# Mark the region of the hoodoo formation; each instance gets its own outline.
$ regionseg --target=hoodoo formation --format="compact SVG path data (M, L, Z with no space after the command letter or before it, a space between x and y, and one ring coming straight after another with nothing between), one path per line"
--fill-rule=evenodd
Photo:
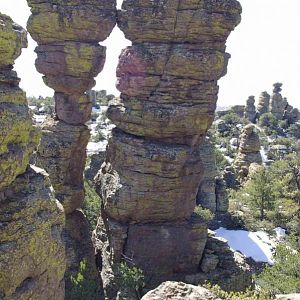
M240 136L240 143L237 156L234 162L234 167L239 181L243 181L247 177L249 172L249 168L251 164L262 164L262 159L260 151L261 147L259 136L256 127L252 124L247 124L243 129Z
M197 272L206 240L207 232L206 225L193 212L199 184L201 178L202 168L198 150L214 117L218 92L217 80L226 74L226 67L230 56L225 51L226 38L240 21L241 7L236 0L216 1L159 1L125 0L118 14L118 25L132 45L122 51L117 71L118 81L117 87L121 92L121 101L109 107L108 116L116 126L109 141L106 160L96 179L97 190L103 199L102 208L102 220L99 220L96 237L102 250L104 266L103 271L105 289L111 288L111 274L109 268L124 259L129 263L140 267L153 282L173 278L179 278L184 274Z
M79 265L81 261L86 260L97 282L97 273L92 245L89 234L88 225L82 212L78 210L84 201L84 192L83 175L86 159L86 149L90 136L89 128L84 124L90 119L92 104L86 92L96 84L94 79L103 68L105 61L106 48L98 44L108 37L116 23L116 1L102 1L94 0L82 1L78 0L64 1L50 0L41 2L40 0L28 0L32 14L28 21L28 30L38 45L35 51L37 55L36 66L37 70L44 75L44 82L55 91L55 117L47 120L42 129L42 137L36 157L36 164L44 168L49 174L57 198L63 205L66 215L66 228L65 237L67 258L66 289L69 293L71 289L70 277L79 271Z
M38 142L39 136L38 132L33 126L25 94L19 87L19 79L13 69L14 60L20 55L22 48L27 47L26 31L15 23L7 16L0 14L0 141L0 227L1 231L0 240L0 299L64 299L65 248L61 236L64 226L64 215L62 206L54 197L50 183L44 171L29 165L29 158Z
M115 25L116 1L87 1L83 2L78 0L66 1L60 1L50 0L42 2L38 0L27 0L31 8L32 14L28 22L28 30L33 38L38 44L36 51L38 57L36 63L37 70L44 75L44 82L55 91L55 109L56 115L55 119L50 120L44 125L42 139L38 154L38 162L48 171L58 199L63 205L66 213L71 213L81 205L84 197L83 186L83 172L86 156L86 148L89 138L89 131L85 123L89 120L92 106L86 93L95 83L94 78L102 70L105 60L105 48L97 44L107 38Z

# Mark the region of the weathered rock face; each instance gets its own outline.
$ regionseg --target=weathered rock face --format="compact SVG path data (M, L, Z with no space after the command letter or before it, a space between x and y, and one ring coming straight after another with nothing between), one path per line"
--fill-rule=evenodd
M214 153L214 146L207 138L200 148L200 153L201 159L203 163L203 176L199 188L197 196L197 204L201 206L210 210L215 213L216 211L216 179L215 179L217 175L216 160Z
M218 174L217 170L215 153L214 146L207 137L204 142L200 148L200 156L203 163L202 169L203 175L198 191L196 201L197 205L200 205L204 208L208 209L214 213L223 213L227 212L228 208L228 196L226 190L226 184L222 178L217 176Z
M106 151L101 151L97 153L90 156L90 162L88 166L87 165L84 173L85 179L90 180L88 181L93 181L94 178L97 174L102 164L105 160L106 155Z
M19 87L19 79L13 69L14 60L21 54L21 49L27 46L27 34L25 30L16 24L6 15L0 14L0 114L1 118L0 129L0 189L9 186L15 179L19 175L25 172L29 162L29 157L37 143L38 137L37 131L33 128L25 93Z
M270 95L265 91L263 92L262 92L259 98L259 101L257 107L257 111L258 117L265 113L268 113L269 111L270 99Z
M204 288L199 286L195 286L181 282L173 282L169 281L163 283L158 287L156 289L149 292L141 300L150 300L163 299L166 297L171 300L180 300L178 299L187 300L220 300L219 298L208 290Z
M253 96L249 96L249 98L247 100L245 110L244 117L251 122L254 123L256 119L256 112L255 101L255 97Z
M66 266L65 255L65 248L61 237L65 222L63 208L54 197L49 179L43 172L34 168L30 168L23 174L17 177L11 185L0 192L0 211L1 233L0 242L1 246L0 251L0 295L7 299L13 299L17 300L22 299L64 299L64 274Z
M37 165L45 166L44 167L50 175L51 181L55 191L57 199L62 203L67 214L73 212L75 209L80 207L84 198L83 179L83 175L80 171L84 169L86 154L86 148L90 135L88 128L84 125L71 125L59 120L48 119L42 127L42 138L40 143L36 160Z
M25 93L19 87L19 80L16 74L12 69L14 61L21 53L21 48L27 46L26 31L15 23L7 16L0 14L0 133L0 224L1 229L0 242L0 299L64 299L65 251L61 236L64 226L64 217L63 208L54 197L52 188L45 172L35 167L29 167L29 158L38 142L39 136L32 124Z
M117 71L118 81L117 86L121 93L121 101L109 107L107 115L117 127L112 133L107 150L107 158L96 179L97 190L103 200L102 214L108 238L103 244L102 250L106 260L117 264L122 259L122 253L130 258L131 262L142 268L150 278L155 278L158 282L163 278L177 277L184 273L196 271L198 266L206 240L205 227L198 218L191 217L202 172L199 148L213 120L218 91L217 80L225 75L229 54L225 54L225 43L228 36L240 20L241 7L237 1L161 1L125 0L118 14L118 24L125 35L134 44L122 51ZM154 239L160 243L151 243Z
M244 178L248 176L249 168L252 163L262 164L262 159L260 151L261 147L259 137L253 124L249 124L244 127L241 133L240 138L240 144L237 156L234 162L234 167L239 181L243 181Z
M277 119L282 120L283 118L284 112L286 108L287 104L287 102L285 98L284 100L280 92L282 91L282 84L280 83L276 83L272 86L274 86L273 93L271 98L270 107L270 111Z
M43 129L43 138L37 155L39 163L48 171L58 198L62 203L67 213L72 213L75 209L80 207L84 197L83 184L83 174L85 163L85 149L89 139L89 132L84 123L89 120L92 106L90 99L85 92L95 84L94 78L102 70L105 60L105 48L97 44L108 37L116 22L116 1L99 1L91 0L83 2L78 0L64 1L49 0L42 2L38 0L27 0L31 8L32 14L28 22L28 29L32 37L38 44L36 51L38 57L36 61L36 67L39 72L45 75L44 80L47 85L55 90L55 109L57 121L49 120Z

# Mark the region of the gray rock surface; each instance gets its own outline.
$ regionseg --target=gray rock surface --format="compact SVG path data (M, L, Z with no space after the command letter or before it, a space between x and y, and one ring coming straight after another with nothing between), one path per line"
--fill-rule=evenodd
M204 288L199 286L195 286L181 282L172 282L168 281L163 283L158 287L156 289L149 292L141 299L144 300L160 300L164 299L177 300L220 300L218 297L208 290Z

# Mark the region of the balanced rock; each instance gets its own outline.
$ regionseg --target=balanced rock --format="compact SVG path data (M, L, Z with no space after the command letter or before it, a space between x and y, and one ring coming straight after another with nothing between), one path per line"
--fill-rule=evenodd
M269 112L270 100L270 95L265 91L263 92L262 92L259 98L259 103L258 101L257 109L258 117L265 113L267 113Z
M9 300L30 299L64 299L64 274L66 265L64 244L61 237L65 221L62 207L53 195L53 189L47 175L43 170L29 165L29 158L38 143L39 137L32 121L25 94L19 87L19 80L16 73L12 71L14 60L21 54L21 48L26 47L27 43L25 30L15 23L7 16L0 14L0 129L0 137L1 141L0 152L0 222L1 226L0 245L0 298Z
M254 124L249 124L244 127L241 133L240 138L240 143L237 156L234 162L234 167L239 181L243 181L244 178L248 176L249 168L252 163L262 164L262 159L260 151L261 147L259 136L256 128Z
M55 90L55 117L47 120L42 129L42 139L38 149L37 158L37 163L49 173L57 199L61 202L65 210L67 223L65 235L67 261L66 284L69 289L66 296L70 297L71 292L70 276L80 272L80 263L87 263L92 270L96 270L92 243L87 228L84 215L80 215L78 210L84 200L84 183L83 179L86 157L86 149L90 136L89 128L84 124L91 118L92 101L87 92L96 84L94 79L103 68L105 60L106 48L98 44L108 37L116 23L116 1L96 0L83 1L79 0L62 1L52 0L27 0L32 13L28 21L28 30L38 45L35 51L37 55L36 66L38 72L42 73L45 84ZM81 251L85 251L84 256Z
M168 281L161 284L160 286L144 295L141 300L156 300L160 299L181 300L221 300L218 297L208 290L202 287L188 284L181 282L174 282Z
M272 86L274 87L273 92L271 99L270 106L270 111L278 120L282 120L283 118L284 112L286 108L287 104L287 102L286 97L284 100L281 94L282 88L282 83L276 83Z
M102 274L114 273L114 265L129 257L130 262L143 270L150 281L157 283L170 278L180 278L187 272L195 272L199 265L206 239L206 226L201 219L193 216L195 201L202 174L202 167L199 149L214 118L218 91L217 80L226 74L227 63L230 55L225 52L225 42L230 33L240 21L241 5L235 0L213 1L159 1L125 0L122 5L122 10L118 11L118 24L127 39L132 40L132 45L122 51L117 70L118 83L117 87L121 92L120 100L109 107L107 115L116 126L108 143L106 160L96 178L96 189L103 200L102 211L102 219L96 234L105 262L111 265L112 270L106 270L107 265L102 269ZM104 277L104 286L105 290L111 287L111 280ZM159 244L152 242L159 240Z
M255 101L255 97L253 96L249 96L249 99L248 97L245 109L244 117L252 123L255 123L256 119L256 112Z
M57 120L49 120L42 130L44 135L38 153L38 162L47 170L53 183L57 197L63 204L66 213L71 213L80 206L84 199L83 180L83 174L86 156L85 151L89 138L89 130L84 124L90 119L92 103L86 92L96 84L94 79L104 67L106 48L98 44L108 37L116 23L116 1L101 1L91 0L82 2L78 0L64 1L49 0L42 2L38 0L27 0L32 13L28 21L28 29L32 37L39 44L35 51L37 55L36 66L37 70L44 75L44 81L47 85L55 90L55 110Z

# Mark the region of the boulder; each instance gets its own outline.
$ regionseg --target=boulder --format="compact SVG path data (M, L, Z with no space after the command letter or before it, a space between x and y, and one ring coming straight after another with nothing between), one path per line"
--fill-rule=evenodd
M221 300L218 297L208 290L202 287L188 284L181 282L174 282L168 281L161 284L160 286L144 295L141 300L155 300L160 299L181 300Z

